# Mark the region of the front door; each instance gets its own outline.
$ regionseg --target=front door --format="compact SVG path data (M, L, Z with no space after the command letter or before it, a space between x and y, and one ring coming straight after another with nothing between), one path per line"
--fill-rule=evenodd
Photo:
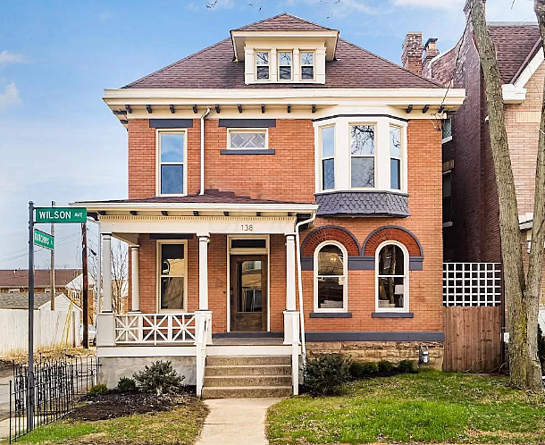
M230 268L231 274L230 281L231 327L231 331L266 331L267 323L267 255L232 255Z

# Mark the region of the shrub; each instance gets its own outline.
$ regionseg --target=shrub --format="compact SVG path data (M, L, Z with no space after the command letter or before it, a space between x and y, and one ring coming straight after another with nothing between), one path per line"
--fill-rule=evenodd
M324 354L308 360L304 372L304 379L305 385L310 393L314 395L331 395L338 394L341 390L342 385L350 381L349 361L340 354Z
M408 360L403 360L398 364L397 371L400 373L416 373L417 371L416 365L414 361Z
M394 366L392 363L386 360L382 360L378 362L378 371L380 374L387 375L391 374L393 372Z
M184 376L179 376L173 368L171 361L166 361L158 360L150 366L146 365L144 370L135 374L133 376L139 387L143 392L152 393L156 393L157 395L168 394L175 394L180 392L184 386L183 384Z
M108 387L104 384L99 384L92 386L89 391L90 396L104 395L109 393Z
M378 373L378 368L376 363L370 362L361 362L355 361L350 364L350 373L353 379L359 379L371 376Z
M136 387L136 381L132 378L125 377L121 377L118 382L117 387L118 391L122 393L134 392L137 388Z

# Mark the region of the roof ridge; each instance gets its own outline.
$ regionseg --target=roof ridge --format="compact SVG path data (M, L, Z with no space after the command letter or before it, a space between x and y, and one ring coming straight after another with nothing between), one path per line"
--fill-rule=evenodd
M420 78L418 79L424 80L437 87L444 88L444 86L421 75L419 75L393 62L366 49L356 44L339 37L339 40L367 53L368 54L381 60L405 72L409 73L415 77Z
M287 12L283 12L271 17L270 17L250 23L238 28L232 30L229 32L235 31L242 30L251 26L278 18L284 16L288 16L299 20L303 22L307 23L329 30L335 30L337 29L330 28L308 20Z
M537 20L536 22L514 21L487 21L487 25L489 26L498 27L521 27L538 26Z
M188 55L168 65L138 79L120 88L127 88L131 87L137 83L149 77L159 73L170 68L179 63L190 59L227 41L231 40L230 36L220 41L210 45L194 53Z

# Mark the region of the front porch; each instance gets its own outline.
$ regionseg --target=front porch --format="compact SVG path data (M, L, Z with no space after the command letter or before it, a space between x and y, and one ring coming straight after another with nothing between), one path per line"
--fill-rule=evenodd
M116 366L132 368L150 360L174 358L184 366L187 384L195 384L199 395L202 391L207 357L290 357L291 367L292 392L297 394L300 353L300 318L296 298L296 233L299 223L311 220L316 210L315 204L279 203L273 201L244 198L244 202L221 201L224 196L204 196L196 202L187 202L190 197L162 198L95 203L81 203L99 218L103 249L103 306L97 317L97 356L104 360L115 359ZM112 310L111 282L112 278L110 261L112 237L128 242L130 250L130 313L114 314Z

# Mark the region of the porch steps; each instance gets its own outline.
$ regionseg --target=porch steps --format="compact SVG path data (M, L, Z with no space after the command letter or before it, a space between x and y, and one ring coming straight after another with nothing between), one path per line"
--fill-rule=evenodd
M203 397L208 399L219 398L264 398L271 397L275 398L286 397L292 394L291 360L290 356L212 356L207 358L203 391Z

